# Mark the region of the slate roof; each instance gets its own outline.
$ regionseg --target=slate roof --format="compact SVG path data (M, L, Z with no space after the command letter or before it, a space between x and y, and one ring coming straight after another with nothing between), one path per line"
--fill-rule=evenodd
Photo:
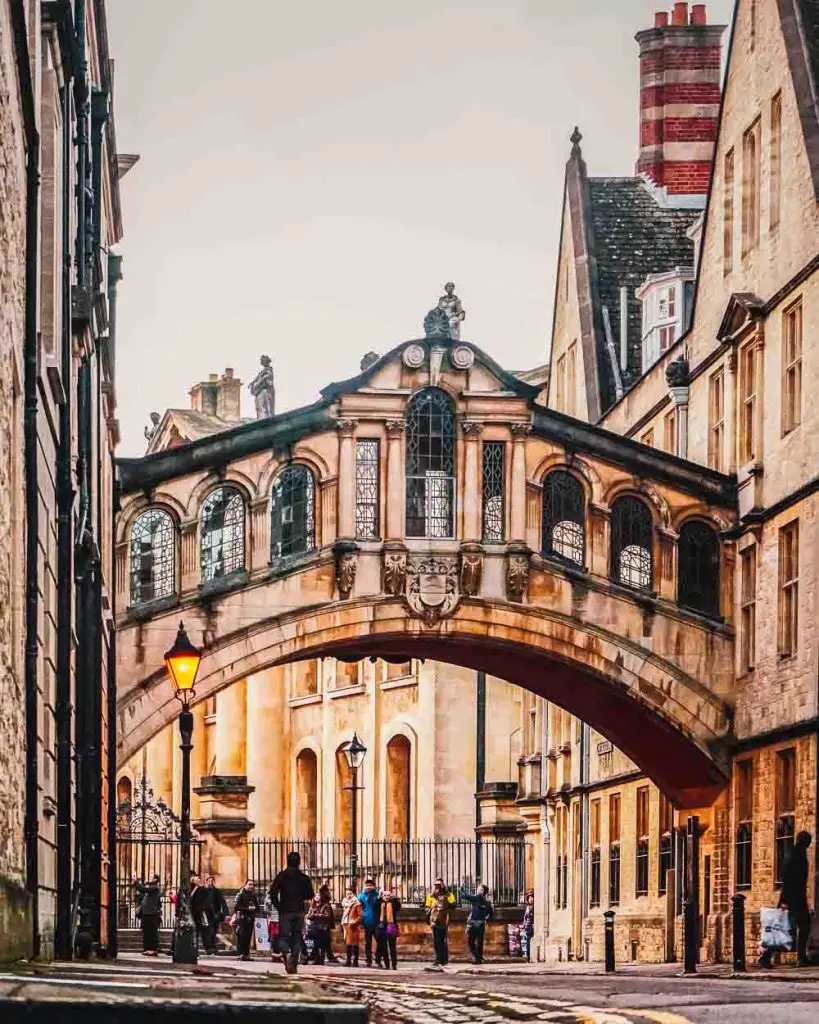
M694 266L694 244L685 233L700 214L700 210L662 207L639 177L607 178L587 178L589 206L588 244L594 267L593 280L598 370L601 394L601 411L607 410L615 400L614 380L604 331L603 306L608 308L614 344L618 354L620 343L620 290L624 285L628 290L628 365L632 380L640 376L641 364L641 339L642 325L641 304L635 296L635 291L649 275L668 271L681 266Z

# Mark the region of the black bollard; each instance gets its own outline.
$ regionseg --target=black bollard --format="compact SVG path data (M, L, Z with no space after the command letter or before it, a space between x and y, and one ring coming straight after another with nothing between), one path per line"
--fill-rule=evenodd
M733 935L732 939L733 949L733 971L738 972L746 972L745 923L745 896L739 893L732 896L732 915Z
M615 912L611 910L604 912L605 932L605 969L606 973L611 973L615 972L615 959L614 928Z
M686 862L686 896L683 909L684 919L684 974L694 974L697 970L699 939L699 817L691 816L687 819L686 840L687 845Z

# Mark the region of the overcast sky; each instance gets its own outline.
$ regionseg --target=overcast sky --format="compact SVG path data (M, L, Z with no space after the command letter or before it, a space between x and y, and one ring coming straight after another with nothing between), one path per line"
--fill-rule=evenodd
M547 360L564 171L572 128L578 123L591 175L632 174L637 151L638 65L634 32L652 25L654 11L672 6L641 0L231 0L108 0L110 49L116 63L115 113L118 148L141 156L122 186L125 235L118 249L124 257L118 309L118 404L124 439L119 454L140 454L150 411L187 405L190 384L230 365L248 383L264 352L275 361L278 412L313 401L322 385L357 373L361 356L422 334L422 320L451 278L468 314L462 333L512 370L532 367ZM711 0L708 20L727 22L733 0Z

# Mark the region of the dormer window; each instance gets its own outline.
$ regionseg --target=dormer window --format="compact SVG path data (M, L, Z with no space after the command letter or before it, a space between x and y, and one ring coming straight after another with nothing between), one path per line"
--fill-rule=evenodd
M672 271L655 274L648 278L635 293L642 304L642 372L646 373L686 330L689 312L691 283L693 279L693 268L677 268Z

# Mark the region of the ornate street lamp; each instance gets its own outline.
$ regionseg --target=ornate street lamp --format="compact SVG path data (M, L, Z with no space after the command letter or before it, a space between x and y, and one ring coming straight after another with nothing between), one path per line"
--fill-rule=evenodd
M355 891L358 877L358 853L357 849L358 835L358 824L357 819L358 805L357 794L363 787L358 786L358 772L363 763L367 749L354 731L353 739L343 748L344 755L351 771L351 785L345 788L351 791L352 801L351 830L350 883L351 888Z
M181 877L174 929L173 962L196 965L198 959L196 932L189 905L191 828L190 823L190 754L192 747L193 717L190 706L195 694L194 687L202 655L201 651L192 644L181 621L174 645L165 653L164 658L168 673L175 686L175 696L183 704L179 717L182 757L181 814Z

